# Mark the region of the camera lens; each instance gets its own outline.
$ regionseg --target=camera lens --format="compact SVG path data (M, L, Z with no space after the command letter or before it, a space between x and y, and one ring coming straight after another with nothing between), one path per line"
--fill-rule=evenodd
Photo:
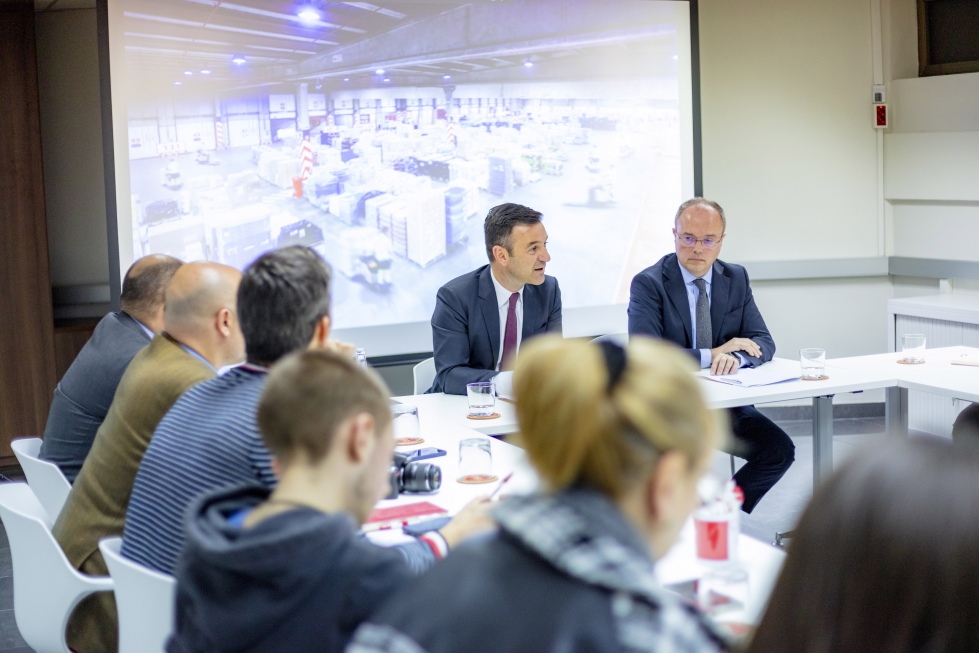
M439 489L441 485L441 471L439 467L435 465L427 463L409 463L403 467L401 478L401 490L407 492L430 492Z

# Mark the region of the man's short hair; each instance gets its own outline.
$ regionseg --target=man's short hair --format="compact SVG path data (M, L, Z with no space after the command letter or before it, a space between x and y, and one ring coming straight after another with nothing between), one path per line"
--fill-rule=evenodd
M722 233L726 233L726 217L723 208L716 202L700 197L696 197L682 203L678 209L676 214L674 223L676 228L680 216L686 209L695 206L704 206L715 210L719 215L722 221Z
M240 326L245 339L247 359L254 364L270 365L289 353L309 345L319 322L330 314L331 268L312 248L292 246L267 253L256 260L244 272L237 294L237 310Z
M543 214L528 207L513 203L505 203L490 209L485 219L484 228L486 250L490 262L494 262L493 247L498 245L506 249L509 254L513 255L511 237L514 226L521 224L533 225L539 223L543 219Z
M335 433L342 422L358 413L368 413L374 417L378 437L385 431L392 421L387 389L376 374L358 365L350 358L328 350L301 350L286 356L271 370L258 406L257 421L265 444L276 457L287 464L301 451L313 465L323 459L329 451Z
M166 288L176 272L184 263L180 260L171 256L156 255L156 262L146 264L134 275L134 270L141 259L133 263L124 276L120 301L121 309L132 317L142 317L154 314L160 306L164 305Z

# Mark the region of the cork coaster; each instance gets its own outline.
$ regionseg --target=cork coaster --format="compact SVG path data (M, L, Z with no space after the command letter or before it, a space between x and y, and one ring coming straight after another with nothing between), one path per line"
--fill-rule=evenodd
M416 437L403 437L396 439L396 446L411 446L421 444L425 442L424 438Z
M457 482L463 484L483 484L490 483L498 481L498 475L474 474L458 477Z
M909 361L902 359L898 359L896 363L910 365L924 364L925 362L924 360L918 361Z
M474 420L489 420L499 418L502 416L498 413L494 413L486 416L481 416L467 415L467 419Z
M807 381L818 381L827 380L830 378L826 375L822 375L822 376L814 378L812 378L800 377L800 380Z

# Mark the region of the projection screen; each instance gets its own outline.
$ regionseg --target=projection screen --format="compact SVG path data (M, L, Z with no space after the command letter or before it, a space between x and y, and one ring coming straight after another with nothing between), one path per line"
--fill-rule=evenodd
M109 224L117 236L120 275L137 257L166 252L187 261L207 259L243 268L265 251L294 244L311 245L329 261L334 271L333 318L336 336L365 347L373 357L432 351L430 321L439 286L488 262L481 228L488 209L503 202L521 203L543 212L552 260L546 271L559 280L563 296L565 336L623 332L631 276L672 249L671 223L678 203L694 195L694 155L689 2L637 0L513 0L474 2L283 2L268 0L106 0L116 211Z

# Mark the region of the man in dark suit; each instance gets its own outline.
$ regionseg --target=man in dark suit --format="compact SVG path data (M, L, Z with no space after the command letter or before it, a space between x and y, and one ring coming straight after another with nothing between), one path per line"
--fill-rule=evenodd
M676 214L674 230L676 253L665 256L654 265L637 274L632 281L628 315L630 335L641 334L668 340L687 350L701 368L710 368L712 375L732 374L740 367L756 367L772 359L775 352L775 344L754 301L746 271L743 267L717 260L726 230L726 219L720 205L702 198L695 198L682 204ZM794 445L786 433L752 406L730 409L731 426L735 439L734 453L748 461L734 477L746 497L742 508L749 514L765 494L786 472L794 460Z
M106 417L120 380L133 357L151 341L155 333L163 329L164 290L182 262L170 256L150 255L135 261L124 277L121 299L121 311L105 315L56 388L47 421L39 457L57 464L70 482L74 482L91 447L97 431Z
M434 354L437 376L430 391L465 395L467 383L496 380L498 392L508 394L513 359L524 339L547 332L562 332L561 295L557 280L543 273L550 258L546 248L547 234L542 222L542 214L525 206L508 203L490 209L484 224L485 244L490 263L447 283L439 290L432 320Z

